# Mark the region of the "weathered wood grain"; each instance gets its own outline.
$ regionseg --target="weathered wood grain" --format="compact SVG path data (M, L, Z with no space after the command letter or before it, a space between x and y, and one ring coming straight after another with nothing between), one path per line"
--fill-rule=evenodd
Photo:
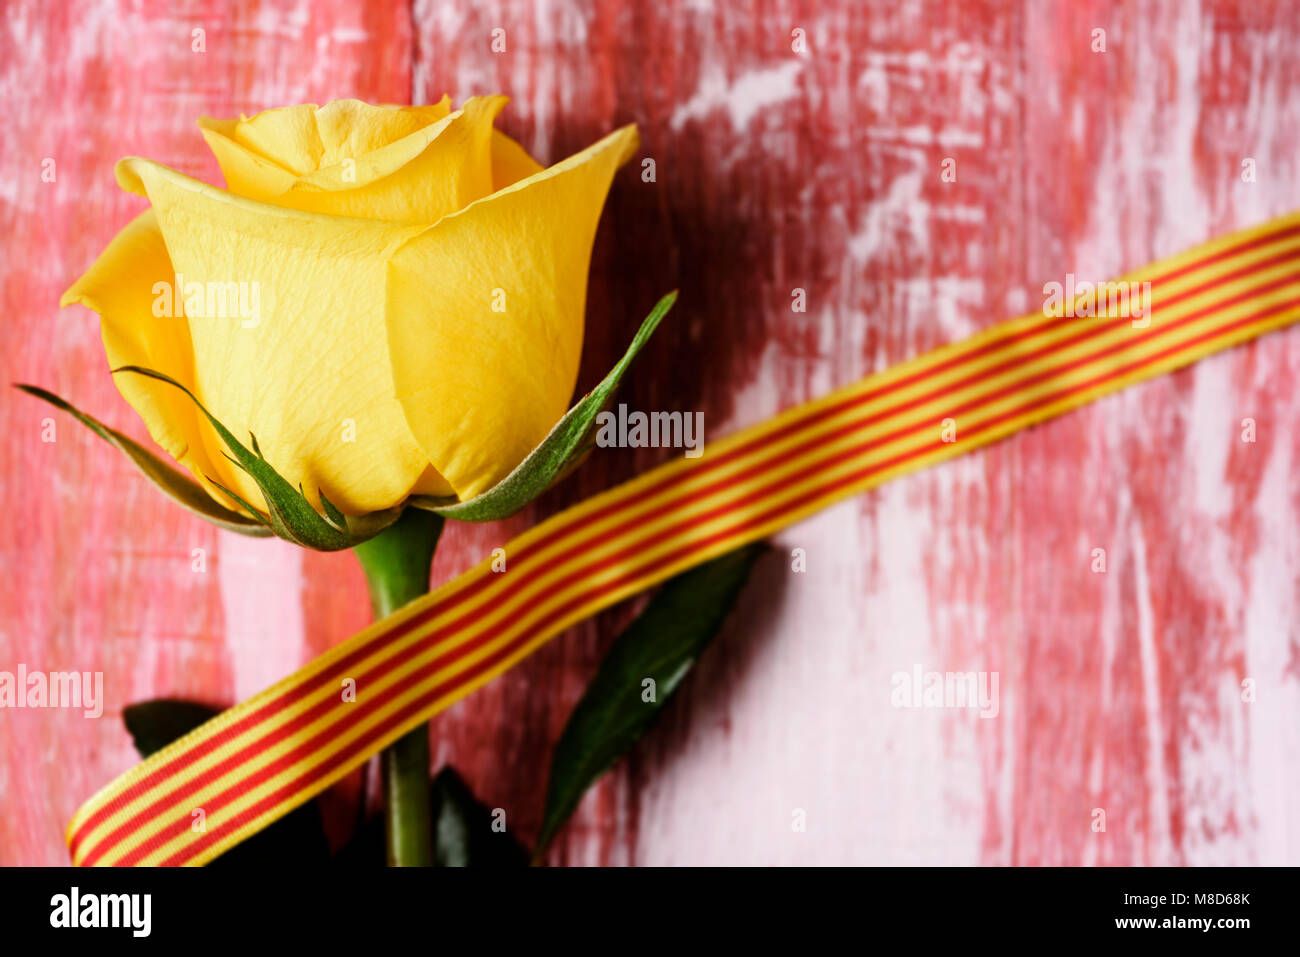
M501 91L513 97L501 124L544 160L556 161L620 123L637 121L657 180L643 183L638 159L619 175L597 240L582 385L611 364L659 293L678 286L683 298L625 387L637 408L701 410L713 436L1038 304L1044 281L1107 276L1300 205L1300 3L523 2L281 3L158 5L9 3L0 24L0 92L8 109L0 167L0 291L6 315L5 379L41 382L137 435L143 432L109 383L93 316L56 309L58 295L140 203L113 185L112 162L137 152L214 180L193 117L347 95L392 102ZM783 533L745 603L652 738L589 796L551 856L555 863L1298 863L1300 764L1296 431L1300 335L1288 331L1106 400L976 455L898 482ZM63 862L62 825L81 800L133 759L115 714L130 700L173 693L225 702L250 694L366 622L365 590L352 560L216 533L162 501L94 438L59 420L54 444L40 441L44 408L13 394L3 399L0 665L104 670L110 708L99 722L64 712L0 712L0 863ZM629 609L621 608L564 637L435 721L435 762L451 762L528 839L539 829L547 757L569 710ZM659 460L657 454L608 449L526 515L498 527L453 527L434 565L444 581L530 522ZM913 668L999 672L998 717L892 708L890 675ZM207 53L190 52L191 29L206 28ZM807 573L789 571L793 547L807 550ZM1257 421L1257 443L1239 440L1245 417ZM43 158L57 160L57 182L41 182ZM1093 548L1107 549L1106 573L1091 571ZM795 288L807 290L808 312L790 311ZM340 820L350 812L348 790L333 798ZM791 51L793 29L806 33L807 53ZM956 160L957 182L940 178L944 159ZM1093 832L1094 808L1106 809L1106 832Z
M410 17L405 5L337 3L189 3L6 3L0 25L0 86L8 118L0 158L0 228L3 234L0 289L7 321L2 380L39 382L139 437L144 429L110 382L95 316L80 307L59 312L58 296L144 203L116 187L112 165L123 155L143 154L210 181L220 182L218 170L195 125L196 118L349 95L390 103L409 97ZM104 671L107 708L101 721L64 711L0 711L0 819L0 863L66 863L62 827L81 801L136 759L119 717L122 706L143 698L180 695L229 704L258 690L317 653L319 641L307 638L305 608L330 600L330 586L304 579L302 555L290 546L219 533L161 499L122 459L76 423L59 417L53 444L41 442L42 422L56 413L8 389L0 403L5 449L0 484L6 518L1 559L8 586L0 599L0 668ZM365 620L364 591L347 555L320 570L362 598L355 612L334 618L345 628ZM56 182L41 181L44 159L55 160ZM193 30L203 29L204 53L195 52Z

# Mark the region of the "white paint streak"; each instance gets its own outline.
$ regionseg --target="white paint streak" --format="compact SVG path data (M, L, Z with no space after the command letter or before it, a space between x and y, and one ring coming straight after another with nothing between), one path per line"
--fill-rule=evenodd
M886 192L871 204L854 234L850 237L847 246L849 255L856 261L869 262L880 254L896 250L898 233L903 232L923 249L927 247L929 235L925 205L921 198L922 176L921 171L912 171L898 176L891 181Z
M899 864L976 863L978 830L951 806L976 805L980 779L969 715L896 709L890 705L890 675L919 661L942 666L935 636L926 626L929 597L923 584L924 548L916 533L918 517L903 486L894 486L882 508L878 533L863 535L858 502L848 501L780 534L775 551L786 561L793 546L807 550L808 572L784 576L780 600L774 603L727 706L731 735L715 731L694 735L648 787L642 814L641 862L652 865L722 862L739 865L888 863ZM865 598L846 604L845 595L862 595L865 555L889 541L888 573ZM807 833L792 829L795 810L806 813ZM761 762L763 787L754 787L755 759ZM865 799L861 780L869 768L871 795ZM689 843L680 839L682 821L691 821ZM944 754L943 761L917 760L918 755Z
M1267 866L1293 866L1300 857L1300 830L1295 827L1295 795L1300 794L1300 736L1293 716L1300 714L1300 683L1296 679L1293 665L1300 617L1295 570L1300 557L1294 531L1300 521L1291 496L1293 471L1292 446L1286 441L1277 441L1255 503L1260 538L1250 564L1249 591L1245 605L1246 658L1243 676L1255 682L1256 700L1251 703L1242 702L1235 675L1229 677L1229 716L1242 716L1229 724L1244 724L1246 777L1253 813L1248 838L1257 858L1250 863Z
M1109 575L1098 628L1101 651L1100 686L1096 697L1089 706L1100 715L1112 714L1113 700L1112 674L1115 667L1118 641L1122 620L1120 611L1119 576ZM1089 760L1087 774L1090 799L1106 804L1104 793L1106 781L1107 755L1106 749L1107 735L1101 734L1093 737L1091 743L1093 750ZM1094 831L1094 839L1084 841L1082 866L1094 866L1098 864L1101 847L1099 836ZM1082 547L1084 554L1091 555L1091 543L1084 543ZM1107 813L1115 811L1113 805Z
M1147 825L1147 845L1150 855L1149 864L1169 863L1172 844L1169 828L1170 812L1168 797L1168 782L1163 755L1165 735L1161 713L1162 702L1154 614L1152 606L1146 542L1140 520L1132 516L1130 496L1125 486L1122 495L1122 512L1127 518L1125 524L1131 537L1134 569L1134 587L1137 617L1137 631L1142 687L1142 701L1147 749L1146 765Z
M934 129L924 126L912 126L908 127L891 126L868 128L867 133L872 139L885 142L892 140L900 141L915 146L937 146L947 148L977 148L984 145L984 138L982 134L949 127Z
M1187 420L1191 425L1187 432L1184 457L1191 465L1189 480L1192 485L1196 509L1201 518L1217 521L1226 518L1231 505L1231 496L1227 478L1227 461L1234 444L1239 441L1241 415L1237 415L1238 407L1231 398L1239 392L1232 381L1233 363L1212 360L1202 363L1196 370L1191 412ZM1222 567L1207 585L1213 586L1232 577L1231 569Z
M1165 772L1156 744L1168 733L1178 734L1178 788L1192 799L1183 802L1182 850L1193 865L1294 862L1300 843L1286 807L1300 790L1300 741L1285 716L1300 707L1300 688L1287 666L1295 647L1295 550L1285 536L1297 519L1288 499L1289 443L1280 439L1249 515L1262 539L1246 568L1234 548L1240 516L1227 470L1231 456L1240 453L1240 421L1257 410L1242 406L1245 354L1233 352L1196 365L1184 438L1167 451L1183 466L1168 498L1186 542L1196 542L1195 558L1178 563L1202 594L1214 596L1229 634L1212 634L1210 621L1200 640L1230 658L1244 644L1248 675L1257 682L1258 701L1242 704L1234 669L1226 667L1211 688L1180 689L1178 707L1183 725L1173 730L1159 727L1159 687L1153 687L1155 649L1177 638L1150 634L1151 606L1145 542L1135 530L1143 700L1150 738L1148 864L1167 864L1172 853ZM1259 182L1242 183L1239 160L1207 170L1203 163L1204 123L1215 114L1202 100L1213 37L1199 4L1187 3L1169 22L1172 33L1160 47L1169 54L1129 58L1132 96L1117 101L1114 121L1079 128L1077 109L1071 112L1073 138L1102 137L1091 149L1093 182L1099 185L1072 269L1094 279L1117 275L1155 257L1176 253L1214 234L1259 222L1294 207L1297 165L1288 141L1285 75L1266 69L1262 59L1250 65L1248 104L1240 109L1242 150L1259 162ZM1136 428L1155 452L1166 439L1167 413L1125 401L1104 425L1113 445ZM1259 349L1262 376L1284 341L1272 336ZM1276 45L1279 37L1269 34L1251 44L1257 55ZM1104 641L1125 626L1106 617ZM1162 398L1173 396L1164 382L1149 387ZM1044 92L1051 102L1059 88L1050 84ZM1165 560L1170 543L1161 542L1159 559ZM1141 228L1116 230L1116 223L1135 224ZM1227 56L1230 46L1220 38L1218 49Z
M305 632L302 604L302 551L296 546L276 540L255 539L222 531L219 535L218 577L225 621L226 641L231 650L236 698L242 700L264 689L293 671L302 663L302 651Z
M670 122L673 131L679 130L690 121L704 119L717 110L725 110L734 130L743 132L760 112L779 103L797 97L799 90L797 79L803 68L802 61L792 61L776 67L748 72L732 80L727 79L720 66L712 67L704 74L694 95L674 110Z

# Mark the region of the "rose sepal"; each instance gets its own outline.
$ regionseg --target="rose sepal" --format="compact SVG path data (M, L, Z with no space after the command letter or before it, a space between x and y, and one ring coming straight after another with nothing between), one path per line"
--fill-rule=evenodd
M71 415L100 437L123 453L152 484L188 511L224 529L256 537L269 537L274 532L264 522L224 507L195 481L167 463L124 434L105 425L48 390L30 384L14 384L17 388Z
M301 487L296 488L263 457L255 435L250 432L248 448L182 384L164 373L133 364L113 369L113 374L137 374L161 381L182 391L210 423L229 450L223 453L256 483L267 504L262 511L210 475L207 481L246 511L246 515L221 505L201 486L123 434L108 427L47 390L22 383L16 387L67 412L124 453L153 484L187 510L227 530L260 537L273 535L318 551L346 550L367 541L394 523L407 505L453 519L474 522L496 521L514 515L574 468L592 448L596 417L607 407L628 369L678 298L676 290L662 297L642 323L627 350L602 381L568 411L541 442L507 477L485 492L464 502L414 495L398 506L360 516L346 516L318 489L321 512L314 507Z
M181 390L207 419L228 448L227 457L257 484L267 503L267 510L263 512L211 477L209 481L269 528L273 534L299 545L321 551L335 551L351 548L372 538L397 520L403 509L399 506L351 518L343 514L318 488L318 495L324 514L315 509L301 487L295 489L262 455L255 435L250 432L251 449L245 446L182 384L165 374L138 366L124 366L113 370L113 374L128 373L143 375L169 384Z

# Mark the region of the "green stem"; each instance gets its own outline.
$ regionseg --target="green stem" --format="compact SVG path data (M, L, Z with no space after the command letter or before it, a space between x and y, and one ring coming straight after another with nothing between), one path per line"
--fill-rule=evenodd
M381 755L388 864L392 866L432 866L434 860L430 816L430 753L428 724L422 724L388 746ZM373 618L377 620L428 592L432 558L444 521L438 514L408 507L395 523L375 537L352 548L364 571L370 591Z

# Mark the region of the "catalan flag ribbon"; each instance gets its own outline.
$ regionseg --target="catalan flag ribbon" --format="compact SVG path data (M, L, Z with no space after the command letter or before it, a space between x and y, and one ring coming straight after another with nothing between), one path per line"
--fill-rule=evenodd
M73 861L79 865L202 865L324 790L394 740L505 671L561 631L628 596L890 479L969 451L1136 383L1300 320L1300 218L1298 214L1223 238L1123 278L1129 290L1151 283L1143 309L1086 308L1101 300L1090 294L1062 319L1040 312L1000 323L964 341L940 348L710 444L701 458L678 458L542 522L506 545L507 573L493 574L489 560L372 626L256 696L226 711L112 781L77 812L66 831ZM356 702L344 702L341 690L347 678L356 682ZM191 827L201 808L205 827Z

